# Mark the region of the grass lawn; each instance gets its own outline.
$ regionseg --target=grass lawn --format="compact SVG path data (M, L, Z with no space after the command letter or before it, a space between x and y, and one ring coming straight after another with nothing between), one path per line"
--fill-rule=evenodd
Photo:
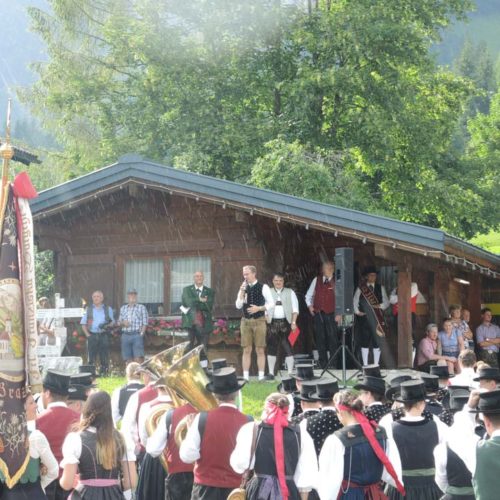
M274 383L266 382L253 382L247 383L243 389L243 412L256 418L260 418L264 401L268 394L275 392L278 384L277 379ZM110 377L106 378L98 378L98 388L111 394L114 389L124 384L126 379L123 377Z

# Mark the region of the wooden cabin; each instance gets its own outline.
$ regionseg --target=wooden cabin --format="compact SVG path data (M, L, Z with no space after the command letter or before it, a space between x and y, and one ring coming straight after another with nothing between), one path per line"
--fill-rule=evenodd
M500 302L500 257L436 229L304 199L172 168L146 160L136 155L126 155L116 163L42 192L31 204L34 219L36 244L40 250L52 250L54 254L56 290L66 297L66 306L79 306L82 298L89 300L92 291L98 289L104 292L107 303L116 309L124 302L127 287L138 288L140 302L145 303L153 316L170 317L178 316L182 288L191 282L193 271L201 268L205 273L207 284L216 290L215 317L239 319L234 303L242 279L241 268L247 264L257 265L259 280L270 282L274 271L285 271L288 284L303 297L311 280L318 273L322 260L333 258L336 247L354 248L356 282L364 265L376 265L380 271L379 279L389 292L398 286L399 310L392 338L388 339L393 355L392 365L409 366L411 359L410 285L416 281L422 296L419 300L417 330L423 334L426 323L446 317L449 304L459 303L470 310L472 327L478 326L481 304ZM300 322L304 332L302 348L308 348L310 324L305 311Z

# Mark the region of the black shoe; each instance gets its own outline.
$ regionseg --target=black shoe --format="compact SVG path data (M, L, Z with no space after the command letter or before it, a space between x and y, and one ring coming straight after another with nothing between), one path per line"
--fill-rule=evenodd
M265 380L268 381L275 381L275 376L272 374L268 374L266 375L265 376Z

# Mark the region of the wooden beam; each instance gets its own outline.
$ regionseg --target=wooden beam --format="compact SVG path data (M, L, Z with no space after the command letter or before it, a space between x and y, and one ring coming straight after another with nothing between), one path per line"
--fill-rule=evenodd
M411 265L407 263L404 265L399 265L398 280L398 367L412 367L412 332L411 309Z
M473 331L480 325L481 321L481 316L480 311L482 304L482 295L481 278L478 273L473 273L469 275L470 284L468 288L467 295L467 303L463 306L469 310L471 315L470 323L470 327Z
M449 269L443 266L439 266L434 275L433 298L433 314L434 322L440 326L442 321L448 314L448 310L449 306L448 301L450 277Z

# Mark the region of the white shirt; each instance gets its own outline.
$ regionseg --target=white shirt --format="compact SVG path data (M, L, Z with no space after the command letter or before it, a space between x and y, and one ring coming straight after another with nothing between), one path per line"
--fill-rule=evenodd
M397 288L396 288L391 291L389 302L390 300L390 304L396 305L398 302ZM416 282L412 282L411 285L411 289L410 293L411 297L412 298L418 295L419 291L418 286Z
M359 287L358 287L355 292L353 300L353 305L355 313L355 314L359 314L361 312L359 308L359 304L361 296L361 291ZM384 310L388 308L390 303L384 286L381 286L382 299L382 303L380 305L382 310ZM371 283L366 286L370 287ZM376 284L372 284L374 287L375 285Z
M166 418L167 412L165 412L160 419L157 427L153 434L148 438L146 446L146 452L150 455L156 458L161 455L167 445L167 441L171 430L166 428Z
M467 367L462 368L461 373L450 379L450 386L463 386L472 388L476 389L479 388L479 382L476 382L473 380L477 375L473 368Z
M183 462L188 464L196 462L200 457L201 437L198 428L200 415L198 414L194 419L190 427L189 428L185 438L180 446L179 453L180 458ZM237 409L235 405L227 403L223 403L218 406L222 407L226 406Z
M80 432L69 432L65 439L62 448L63 459L60 464L61 469L68 464L79 464L82 450L82 441ZM133 448L131 448L126 444L125 452L122 458L122 461L134 462L136 459ZM87 427L88 431L96 433L95 427Z
M314 302L315 292L317 280L317 277L314 277L306 293L305 299L307 307L312 306L313 306ZM333 283L334 278L332 275L332 277L328 279ZM322 276L323 281L324 280L328 277Z
M286 318L285 311L283 305L278 305L276 303L272 311L272 319L282 319ZM290 289L291 294L291 298L292 314L299 314L299 306L297 297L294 291ZM281 299L280 295L283 289L278 289L274 289L278 296L277 301Z
M57 461L52 452L47 439L43 433L37 429L29 429L36 423L32 420L33 424L27 422L29 431L30 430L29 439L29 447L30 457L34 459L40 459L41 463L45 466L47 471L46 474L41 474L40 479L41 485L43 489L58 477L59 467Z
M319 471L317 489L319 496L321 500L336 500L343 481L344 471L344 461L345 447L337 436L333 434L326 438L319 456ZM387 437L385 453L393 466L400 483L402 481L402 467L399 452L395 443L391 437ZM384 467L381 479L395 487L396 485L394 480Z
M309 491L315 487L317 475L316 456L313 440L310 435L301 428L300 451L298 461L293 480L299 491ZM254 426L259 424L255 422L249 422L241 427L238 433L236 441L236 445L230 457L230 465L236 473L241 474L249 468L253 469L255 462L255 457L251 457L251 452Z
M138 431L140 442L145 448L149 438L147 431L146 423L149 416L154 406L152 406L153 401L156 403L172 403L170 396L165 394L160 394L156 399L142 405L139 411L138 424Z
M265 300L265 308L267 312L271 311L275 307L274 300L271 293L269 286L267 284L263 284L262 289L262 293ZM242 309L244 304L246 304L246 297L242 300L240 297L240 290L238 293L235 304L237 309ZM253 286L259 282L255 280L255 282L248 286Z

